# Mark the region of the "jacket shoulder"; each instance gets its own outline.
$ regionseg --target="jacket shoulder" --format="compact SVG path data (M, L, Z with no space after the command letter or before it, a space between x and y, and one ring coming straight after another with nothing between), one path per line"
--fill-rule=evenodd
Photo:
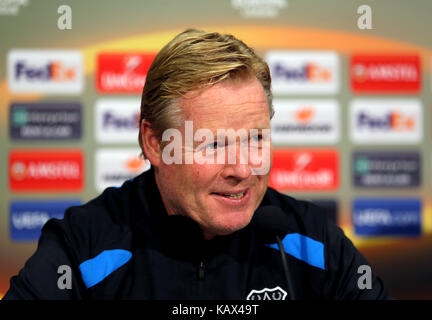
M131 233L130 229L134 205L137 205L133 202L134 182L128 181L118 188L111 187L106 189L97 197L82 205L68 208L65 212L63 219L59 220L53 219L46 223L46 228L50 228L61 232L68 243L77 256L78 260L83 261L98 254L102 251L120 245L124 240Z

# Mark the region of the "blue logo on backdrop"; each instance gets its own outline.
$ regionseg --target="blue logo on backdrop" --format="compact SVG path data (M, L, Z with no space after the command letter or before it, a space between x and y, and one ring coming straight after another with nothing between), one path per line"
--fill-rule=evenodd
M138 118L139 114L134 114L126 116L121 116L113 113L109 111L108 111L103 114L103 128L112 127L116 129L135 130L137 130L138 126Z
M356 235L365 236L421 236L421 203L419 199L367 199L356 199L353 203L353 221Z
M39 239L43 225L51 218L56 218L60 219L63 218L64 212L69 207L82 204L77 200L44 201L31 200L33 201L14 201L10 203L9 217L10 233L10 237L12 241L35 241Z
M292 67L291 68L283 65L282 63L277 63L274 68L274 74L273 72L274 77L282 78L286 80L297 80L306 81L310 78L308 70L309 70L310 66L311 65L305 64L296 68Z

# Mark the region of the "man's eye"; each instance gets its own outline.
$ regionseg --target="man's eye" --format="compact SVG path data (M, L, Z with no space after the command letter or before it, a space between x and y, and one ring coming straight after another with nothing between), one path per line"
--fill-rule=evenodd
M214 143L207 145L207 149L216 149L218 144L217 143Z
M263 136L261 135L255 135L257 136L252 136L251 139L253 142L259 142L263 140Z
M216 149L221 146L218 142L215 142L207 145L207 149Z

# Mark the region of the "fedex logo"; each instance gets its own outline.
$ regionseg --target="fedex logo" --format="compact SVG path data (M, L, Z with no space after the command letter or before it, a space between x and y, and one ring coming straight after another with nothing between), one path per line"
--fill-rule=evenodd
M307 63L298 67L289 68L285 66L281 63L276 63L274 70L274 77L279 78L283 78L287 80L295 80L315 82L328 82L331 78L332 75L330 70L315 63Z
M113 127L114 128L130 130L134 130L134 132L137 127L137 124L139 120L139 113L134 114L125 116L126 117L119 116L113 112L107 111L107 112L103 114L103 121L102 125L104 129L107 128Z
M421 104L418 100L410 99L355 99L350 106L350 120L351 124L350 128L351 141L358 143L370 143L374 144L385 143L417 143L421 141L422 137L422 108Z
M415 125L415 120L413 116L405 115L397 111L392 111L382 116L376 116L368 114L362 111L358 117L358 121L357 126L360 128L365 126L374 129L378 129L400 131L409 131L414 129Z
M9 88L12 92L23 93L44 93L73 94L81 92L83 85L82 54L78 51L50 50L11 50L8 56L8 82Z
M135 98L128 99L101 99L96 102L95 111L96 111L95 124L95 132L96 140L101 143L135 143L137 140L139 128L138 127L140 112L140 100Z
M19 61L15 66L15 80L26 79L33 81L53 81L57 82L68 81L74 81L77 75L75 68L66 66L60 61L53 61L41 66L34 66L30 65L25 61Z
M295 94L299 93L322 94L335 94L339 89L339 59L336 53L330 52L319 52L307 51L303 52L291 51L272 51L267 54L266 59L269 66L272 77L272 89L274 94Z

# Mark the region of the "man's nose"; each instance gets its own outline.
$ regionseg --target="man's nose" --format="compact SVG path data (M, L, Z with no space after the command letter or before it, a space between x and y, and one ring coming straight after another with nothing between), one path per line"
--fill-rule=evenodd
M249 162L247 148L245 149L243 145L241 148L238 144L234 153L231 149L228 152L228 156L226 160L225 166L221 175L225 178L231 178L229 177L235 178L239 180L244 180L248 178L252 173ZM231 155L231 160L229 156L229 155Z

